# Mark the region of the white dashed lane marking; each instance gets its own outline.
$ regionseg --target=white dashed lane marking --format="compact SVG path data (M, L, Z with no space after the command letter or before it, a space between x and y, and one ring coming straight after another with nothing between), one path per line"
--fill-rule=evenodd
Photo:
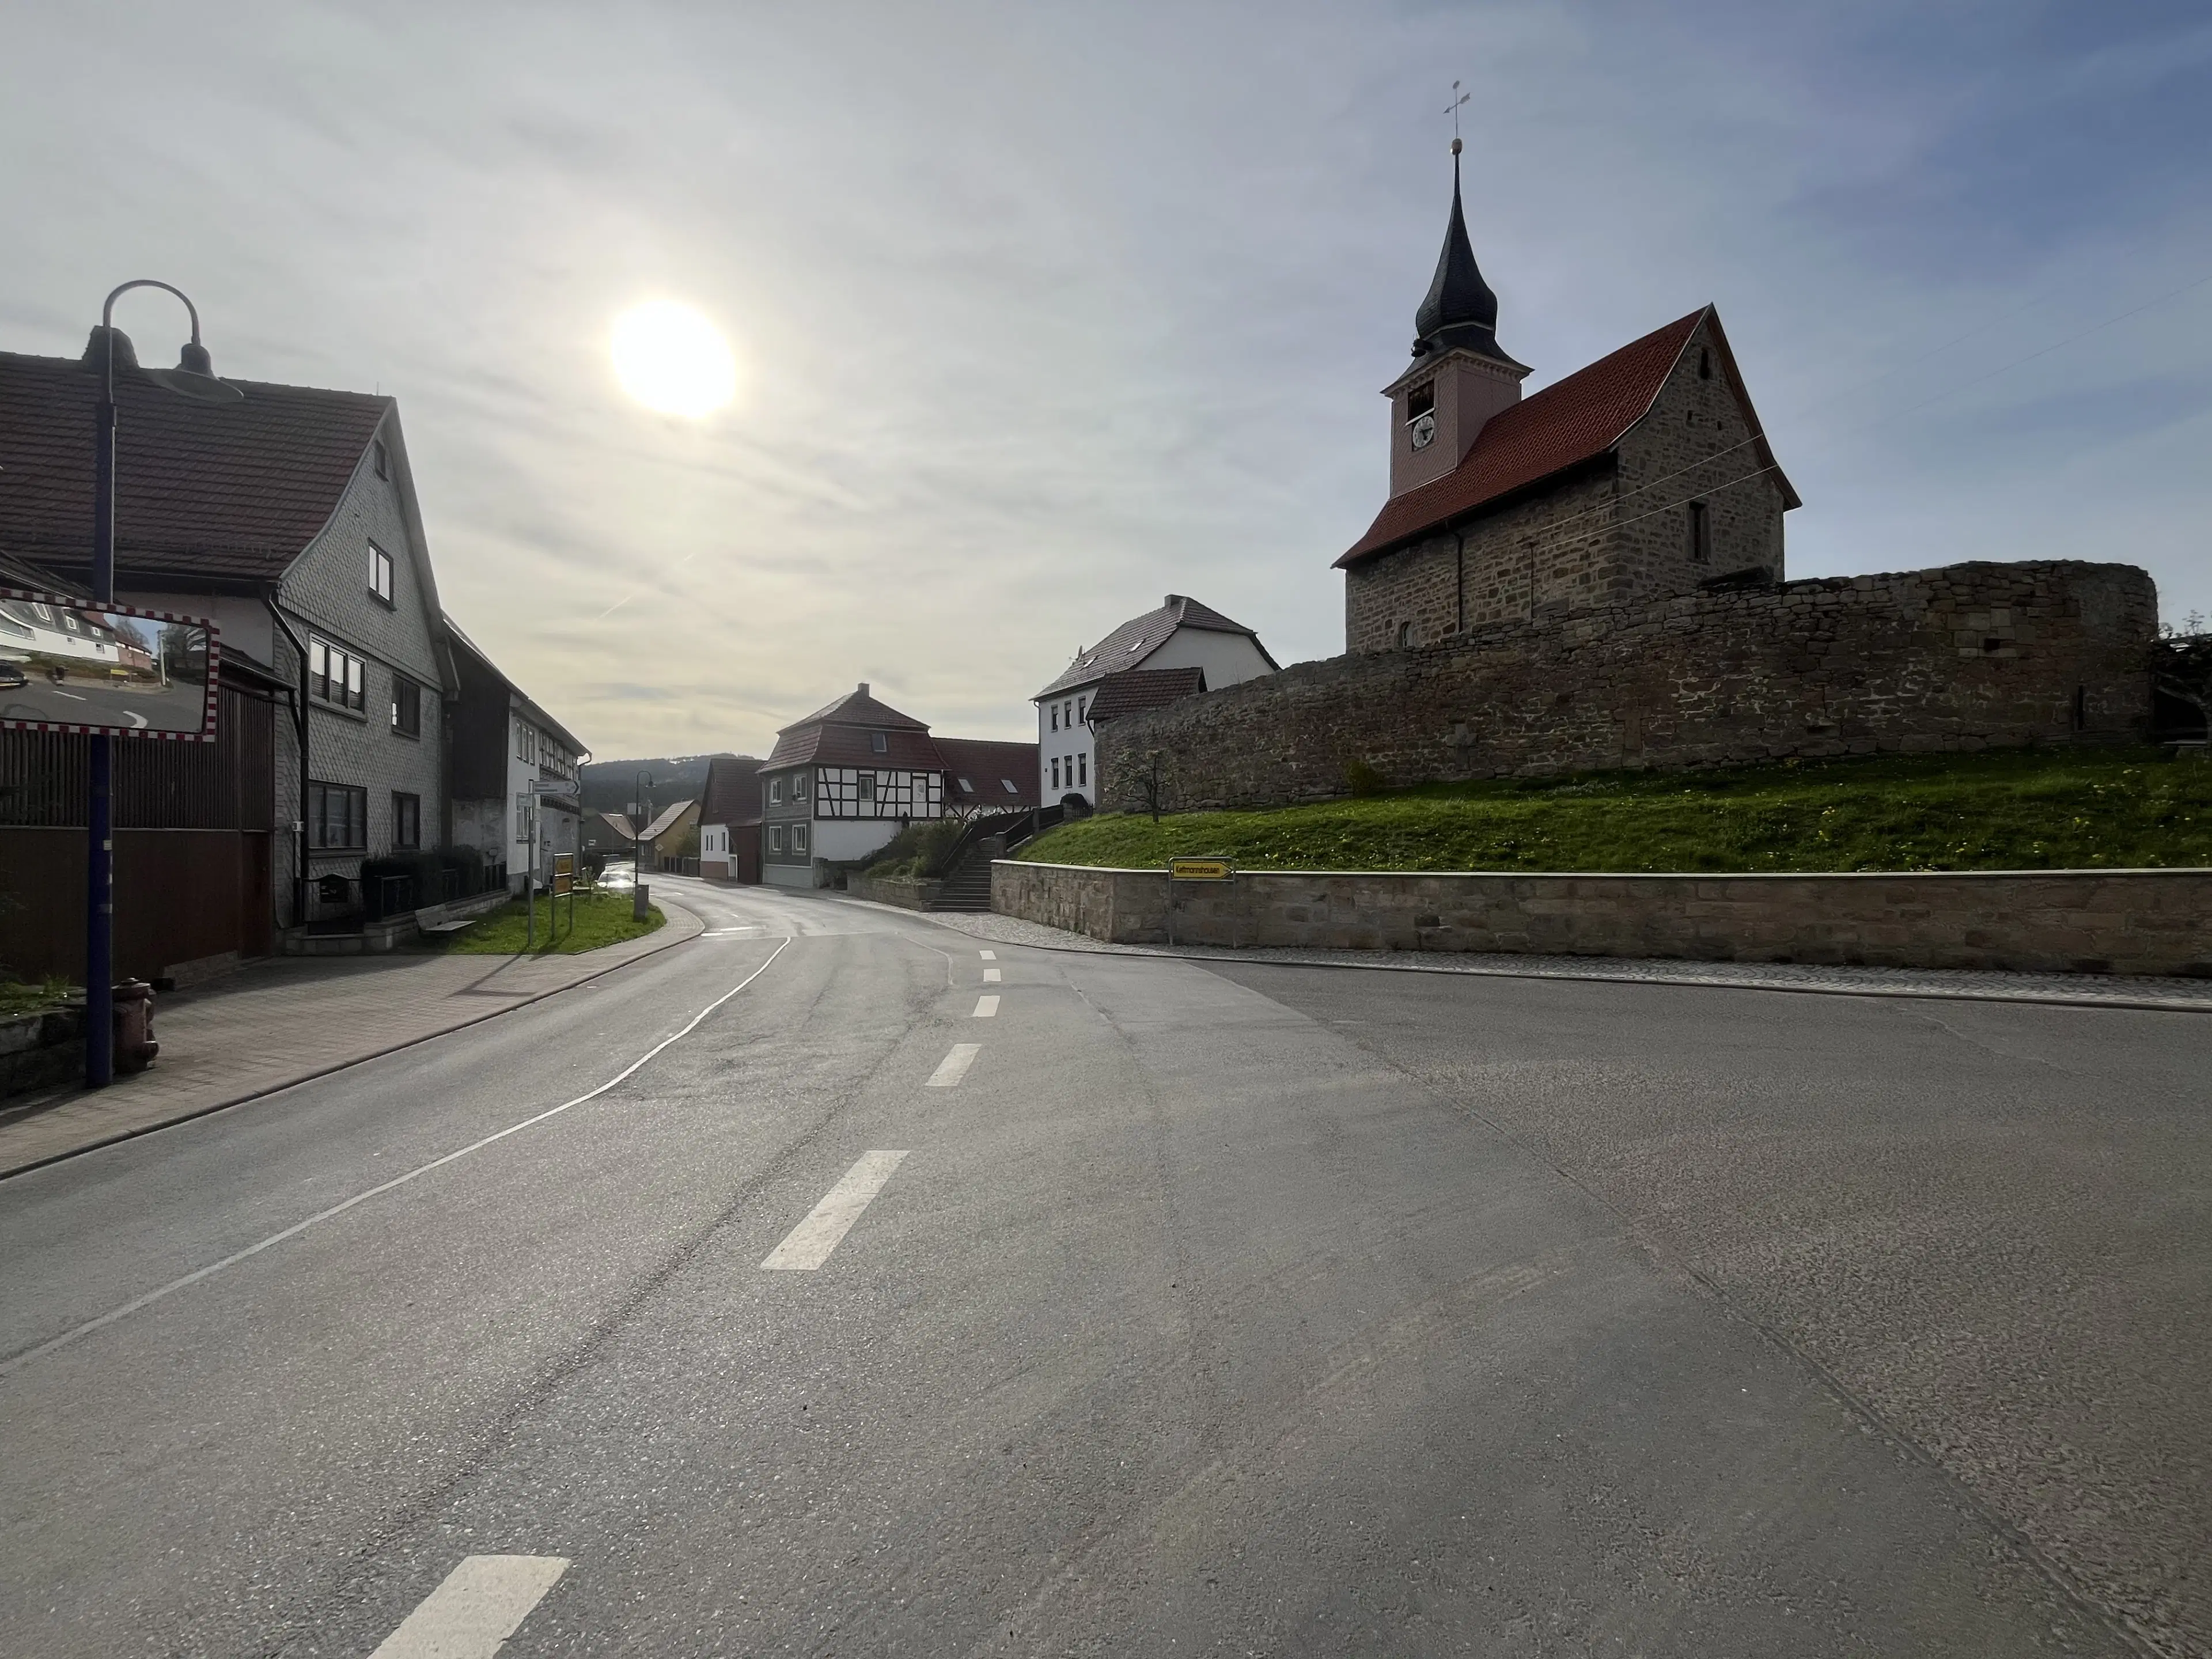
M989 950L981 950L979 953L981 959L984 961L996 961L995 953Z
M374 1651L370 1659L491 1659L569 1566L566 1559L533 1556L473 1556L465 1558Z
M821 1267L909 1152L903 1150L868 1151L761 1264L763 1270L810 1271Z
M986 994L979 997L973 1017L977 1018L994 1018L998 1012L1000 998L995 994Z
M965 1075L980 1051L980 1043L958 1043L954 1045L927 1081L927 1087L948 1088L957 1085Z
M1000 982L1002 972L995 967L984 969L982 975L984 982L988 983Z

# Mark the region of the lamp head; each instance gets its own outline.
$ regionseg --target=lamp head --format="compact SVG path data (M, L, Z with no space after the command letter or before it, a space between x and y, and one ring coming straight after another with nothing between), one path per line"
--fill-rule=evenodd
M149 379L181 395L204 403L223 404L241 400L242 392L215 376L209 351L196 339L182 347L179 366L171 369L149 368L141 371Z

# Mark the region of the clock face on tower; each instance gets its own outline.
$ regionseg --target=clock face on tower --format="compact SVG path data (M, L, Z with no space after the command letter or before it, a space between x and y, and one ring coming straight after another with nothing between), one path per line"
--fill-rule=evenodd
M1417 451L1425 448L1434 439L1436 429L1435 415L1431 412L1425 412L1415 417L1410 423L1412 447Z

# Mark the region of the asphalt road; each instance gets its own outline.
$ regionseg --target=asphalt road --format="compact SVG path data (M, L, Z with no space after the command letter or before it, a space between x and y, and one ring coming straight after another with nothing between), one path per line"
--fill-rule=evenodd
M87 678L73 678L61 684L51 684L34 668L23 686L0 686L0 718L69 724L92 724L155 730L198 731L203 726L206 696L205 685L181 680L170 686L144 684L108 684Z
M711 932L571 993L274 1097L0 1183L0 1653L34 1655L545 1655L1370 1653L1770 1655L2205 1652L2207 1136L2201 1083L2212 1028L2190 1017L1198 964L991 947L915 919L821 900L683 884Z

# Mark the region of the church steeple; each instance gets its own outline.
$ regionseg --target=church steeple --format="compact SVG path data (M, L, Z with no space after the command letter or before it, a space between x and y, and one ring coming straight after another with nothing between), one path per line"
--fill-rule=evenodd
M1415 315L1417 337L1412 350L1414 358L1433 357L1457 346L1509 363L1513 362L1498 345L1495 337L1498 298L1485 282L1476 263L1467 229L1462 198L1460 172L1461 141L1453 138L1454 189L1446 234L1431 283Z

